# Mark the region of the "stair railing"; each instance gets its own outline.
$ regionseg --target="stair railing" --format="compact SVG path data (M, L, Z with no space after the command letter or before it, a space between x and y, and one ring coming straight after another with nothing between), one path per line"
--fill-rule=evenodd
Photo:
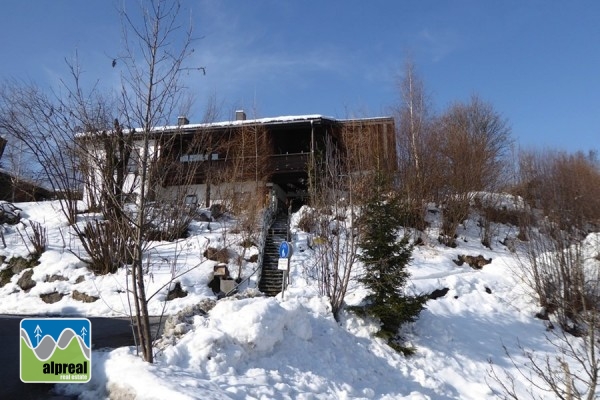
M258 273L257 278L257 282L260 282L264 257L264 251L267 237L271 226L274 222L278 207L278 199L273 189L272 188L269 198L269 203L265 209L263 210L260 225L260 229L257 246L259 251L256 268L245 278L237 284L228 292L224 296L228 296L236 292L241 285L248 281L253 276Z

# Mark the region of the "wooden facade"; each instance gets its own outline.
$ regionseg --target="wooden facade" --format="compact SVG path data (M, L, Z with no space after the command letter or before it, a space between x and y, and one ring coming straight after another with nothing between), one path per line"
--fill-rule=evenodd
M318 115L307 115L232 121L204 124L189 124L186 118L181 118L179 125L152 129L149 150L152 154L148 177L157 193L173 197L190 196L199 199L219 199L219 189L226 196L244 196L257 188L270 186L277 189L279 200L286 201L291 198L307 198L311 183L324 169L324 159L333 153L345 160L344 164L347 172L381 169L394 170L396 165L394 122L392 117L339 120ZM131 188L123 189L128 193L135 193L139 188L140 164L132 161L142 151L142 135L134 133L129 142L132 147L132 158L127 161L129 176L126 180ZM100 173L90 170L87 187L87 191L97 199L102 186ZM88 146L97 149L89 152L101 160L106 147L100 142L105 136L85 136L80 140L89 140Z
M321 116L299 116L236 121L223 123L181 126L178 131L161 139L162 157L169 171L162 183L163 187L187 184L200 185L208 182L261 180L276 183L291 197L301 197L306 195L309 170L312 162L318 170L318 158L324 154L326 145L334 145L337 152L357 154L361 161L355 166L349 164L348 168L395 169L396 163L394 120L390 117L340 120ZM193 178L187 173L193 170Z

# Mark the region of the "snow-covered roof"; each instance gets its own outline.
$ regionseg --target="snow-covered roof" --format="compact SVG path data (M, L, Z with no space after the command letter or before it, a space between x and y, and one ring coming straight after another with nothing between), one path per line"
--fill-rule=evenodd
M309 121L313 121L324 120L332 122L337 122L366 121L364 122L383 120L393 118L391 117L377 117L361 118L339 119L318 114L309 114L305 115L295 115L271 117L251 119L236 120L232 120L216 122L179 125L158 126L150 130L153 132L167 132L179 130L189 131L198 129L219 128L238 127L248 125L263 125L286 124L301 123ZM77 137L88 136L84 133L79 133ZM124 130L124 133L129 133L129 130ZM137 128L135 132L140 132Z
M248 125L265 124L288 123L312 121L323 119L333 121L338 121L334 118L316 114L309 114L311 115L284 116L261 118L254 119L234 120L217 122L193 124L187 124L183 126L176 125L153 128L153 131L167 130L174 130L180 128L188 129L201 128L211 128L228 127Z

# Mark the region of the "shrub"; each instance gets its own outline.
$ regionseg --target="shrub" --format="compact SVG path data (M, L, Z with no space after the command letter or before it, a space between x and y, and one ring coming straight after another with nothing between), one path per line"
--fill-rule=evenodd
M314 213L315 212L305 212L299 220L297 225L299 229L303 231L308 233L312 233L316 231L317 225L316 217Z
M105 221L93 220L87 222L82 230L78 234L88 258L82 259L96 275L103 275L116 272L118 268L133 261L131 251L132 247L132 239L125 233L127 228L125 224L120 224L116 221Z
M443 211L443 220L441 229L440 242L449 247L453 248L457 246L456 240L456 233L458 226L469 216L469 204L468 199L453 199L447 203Z
M27 235L33 247L33 255L39 257L47 249L48 243L47 231L46 227L41 224L31 220L30 224L32 231L32 233L27 232Z
M170 204L154 204L148 207L146 217L146 226L144 227L145 239L151 241L172 241L188 237L188 231L195 212L191 207L183 206L177 206Z

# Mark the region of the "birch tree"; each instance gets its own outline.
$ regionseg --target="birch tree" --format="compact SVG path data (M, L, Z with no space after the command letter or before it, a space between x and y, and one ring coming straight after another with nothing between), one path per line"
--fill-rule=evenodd
M429 201L435 201L439 192L441 171L437 156L439 142L434 130L434 117L424 83L418 74L415 64L411 61L407 61L402 77L398 83L400 102L395 111L397 122L396 132L399 170L402 190L415 218L415 226L420 229L424 229L425 204Z

